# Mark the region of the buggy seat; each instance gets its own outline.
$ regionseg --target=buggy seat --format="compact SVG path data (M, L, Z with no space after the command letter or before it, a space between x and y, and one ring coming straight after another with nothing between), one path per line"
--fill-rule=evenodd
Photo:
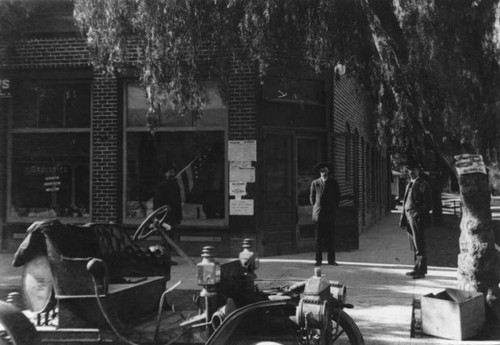
M52 275L55 297L59 311L59 324L68 327L92 327L105 325L102 321L97 322L99 313L95 304L95 290L91 275L87 270L87 263L94 258L103 259L108 271L97 284L99 294L107 298L109 303L119 309L126 309L122 312L118 312L119 319L128 318L132 315L144 314L130 303L123 303L127 300L134 299L143 294L160 295L170 277L170 257L168 252L153 251L141 247L129 237L125 231L115 224L92 223L81 225L63 224L55 219L35 222L29 227L25 238L14 255L13 266L25 266L25 272L33 258L46 257L50 268L45 275ZM155 309L157 301L150 305L141 305L145 313ZM89 309L83 312L82 308ZM41 271L38 267L35 271Z

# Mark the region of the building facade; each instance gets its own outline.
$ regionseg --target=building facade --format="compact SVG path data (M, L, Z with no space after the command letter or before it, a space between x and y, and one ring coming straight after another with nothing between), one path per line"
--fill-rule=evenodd
M64 13L65 30L34 30L20 39L2 43L0 49L0 208L1 250L14 251L22 239L29 224L39 219L56 218L69 223L112 222L123 224L123 230L132 233L153 210L152 197L161 177L162 166L175 164L183 203L183 220L174 238L187 253L197 256L204 245L213 245L220 256L232 256L240 251L242 238L253 237L261 256L314 250L314 234L309 201L309 184L315 176L312 167L319 161L331 161L335 167L334 175L341 188L342 200L337 223L337 242L339 249L357 249L359 234L390 210L390 172L386 150L378 145L374 133L373 105L367 93L352 78L332 72L321 74L291 74L277 68L270 71L262 83L252 61L235 61L232 66L227 94L222 98L217 82L208 78L205 82L208 102L200 118L176 115L167 105L161 111L159 128L152 134L145 127L146 97L132 71L109 77L96 72L90 64L85 42ZM130 49L130 64L140 58Z

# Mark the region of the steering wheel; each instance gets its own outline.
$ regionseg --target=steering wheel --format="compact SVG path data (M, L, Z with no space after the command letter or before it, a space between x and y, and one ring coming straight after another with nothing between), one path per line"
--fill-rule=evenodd
M140 225L136 231L133 236L133 241L141 241L146 239L150 236L157 231L161 231L170 230L171 226L167 223L165 221L166 218L171 209L169 205L165 205L158 208L145 219Z

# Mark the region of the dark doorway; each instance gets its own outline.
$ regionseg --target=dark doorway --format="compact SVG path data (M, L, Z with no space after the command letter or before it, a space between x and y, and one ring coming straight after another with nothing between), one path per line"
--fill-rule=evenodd
M312 207L309 201L309 189L311 181L315 178L312 168L324 155L324 145L323 134L304 134L291 131L267 130L264 137L265 149L262 150L263 157L262 192L262 214L260 230L262 234L264 255L278 255L314 249L314 230L311 218Z

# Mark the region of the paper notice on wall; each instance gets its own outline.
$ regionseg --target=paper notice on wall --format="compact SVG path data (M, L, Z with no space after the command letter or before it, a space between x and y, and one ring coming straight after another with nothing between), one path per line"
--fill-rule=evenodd
M232 215L245 215L250 216L254 215L254 200L238 199L231 199L230 202L229 214Z
M228 161L257 161L257 157L256 142L255 140L241 140L237 141L228 141Z
M230 182L230 188L229 193L231 196L235 196L238 199L247 194L246 187L246 182Z
M457 170L458 175L470 174L475 173L481 173L486 174L486 168L481 155L475 154L464 154L460 155L454 156L455 160L455 166Z
M230 161L229 172L229 180L236 182L255 182L255 167L252 166L250 161Z

